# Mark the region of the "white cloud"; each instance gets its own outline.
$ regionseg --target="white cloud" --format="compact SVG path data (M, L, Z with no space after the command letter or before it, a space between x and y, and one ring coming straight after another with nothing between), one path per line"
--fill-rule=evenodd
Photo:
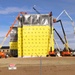
M8 7L4 9L2 9L0 10L0 14L8 14L18 12L24 11L27 12L31 12L32 10L27 8L23 8L22 6L22 8L16 7Z

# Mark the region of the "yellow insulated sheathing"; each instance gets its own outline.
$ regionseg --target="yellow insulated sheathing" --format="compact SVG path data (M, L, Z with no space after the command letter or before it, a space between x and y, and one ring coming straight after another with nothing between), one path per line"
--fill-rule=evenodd
M22 42L23 41L22 38L23 40L22 33L22 27L18 27L18 57L22 57L22 51L23 53L22 48L23 50L22 45L23 47Z
M52 43L52 51L54 51L54 32L52 30L52 41L51 39Z
M52 44L51 43L52 49L53 52L54 50L54 39L53 41L54 37L54 33L52 32L51 42Z
M30 56L44 56L48 55L50 50L50 46L52 46L52 50L54 50L54 45L53 44L55 43L51 43L51 44L49 43L54 41L51 41L50 35L51 37L50 32L50 27L48 26L42 26L44 25L38 26L29 26L23 25L23 57ZM21 39L20 38L20 40L21 40ZM18 39L18 41L19 41L19 40Z
M55 51L54 50L54 32L52 27L52 33L50 33L50 51ZM51 49L52 47L52 50Z
M16 50L17 48L17 42L10 42L10 50Z

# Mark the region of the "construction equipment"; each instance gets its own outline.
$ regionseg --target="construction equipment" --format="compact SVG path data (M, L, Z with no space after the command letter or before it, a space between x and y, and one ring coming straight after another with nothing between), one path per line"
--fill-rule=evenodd
M56 22L60 22L61 27L63 32L64 38L67 45L68 47L68 43L67 39L64 28L62 24L62 21L61 20L57 20ZM68 48L67 47L67 49L68 49Z
M20 12L11 26L5 37L2 42L0 46L0 49L2 47L5 41L12 30L14 26L19 18L21 14L28 14L25 12Z
M52 17L52 12L49 13L50 19L50 21L53 21L51 22L50 23L51 28L51 32L50 33L52 38L53 25L53 23L51 23L54 21ZM52 51L52 47L50 47L50 53L49 51L50 56L56 56L56 51Z
M70 15L68 14L66 10L63 10L56 19L58 20L60 16L64 13L66 14L71 21L74 31L74 35L75 33L75 29L74 22Z
M68 44L64 42L64 41L59 34L55 28L54 30L58 36L65 47L61 54L63 56L67 55L71 55L71 50L68 46Z
M0 58L6 58L9 57L5 54L7 53L2 52L0 52Z
M33 9L39 14L41 13L35 8L35 4L33 7Z
M56 22L60 22L63 33L65 41L66 44L64 49L62 53L62 55L71 55L70 48L68 44L67 38L65 32L63 25L61 20L57 20Z

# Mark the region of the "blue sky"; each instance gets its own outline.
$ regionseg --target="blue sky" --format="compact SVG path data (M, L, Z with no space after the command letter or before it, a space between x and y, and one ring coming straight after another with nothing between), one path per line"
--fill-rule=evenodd
M37 13L31 8L35 5L37 6L35 6L38 11L42 14L48 14L51 10L53 13L53 17L57 18L58 15L64 10L66 10L68 13L72 18L75 23L75 7L74 9L75 5L75 0L0 0L0 44L1 42L3 39L3 38L9 29L11 25L14 21L19 12L23 11L28 13L30 14ZM70 19L64 14L59 18L62 20L67 36L69 44L71 48L75 49L75 38L73 33L73 29ZM58 31L62 37L63 39L63 34L59 23L55 24L54 25L54 26ZM63 47L63 46L57 35L55 33L55 38L60 47L64 48ZM4 44L5 45L9 45L9 37Z

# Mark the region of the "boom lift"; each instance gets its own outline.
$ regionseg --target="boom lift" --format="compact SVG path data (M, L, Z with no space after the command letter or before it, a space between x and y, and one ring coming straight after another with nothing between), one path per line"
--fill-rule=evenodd
M60 22L62 30L64 35L65 43L66 43L65 46L64 51L63 49L62 55L71 55L71 50L70 52L71 48L70 50L68 43L66 36L63 25L62 26L62 21L60 20L58 20L54 23L59 22Z
M70 19L74 30L74 35L75 33L75 29L74 22L70 15L68 14L66 10L63 10L56 19L58 20L60 16L64 13L66 14L69 19Z
M22 16L24 14L28 14L25 12L20 12L11 26L7 33L5 37L0 45L0 49L1 49L5 41L12 30L14 26L22 13ZM0 52L0 58L3 57L3 58L6 57L4 52Z
M28 14L25 12L20 12L11 26L7 33L0 46L0 49L2 47L5 41L12 30L14 26L22 13L22 16L24 14Z
M64 28L62 24L62 22L63 21L59 20L55 22L60 22L63 33L65 41L68 47L69 47L68 43L65 32ZM67 47L67 49L68 49L68 48Z
M65 51L64 49L61 54L62 56L67 55L71 55L71 51L67 44L66 44L59 34L55 28L54 30L58 36L65 47Z

